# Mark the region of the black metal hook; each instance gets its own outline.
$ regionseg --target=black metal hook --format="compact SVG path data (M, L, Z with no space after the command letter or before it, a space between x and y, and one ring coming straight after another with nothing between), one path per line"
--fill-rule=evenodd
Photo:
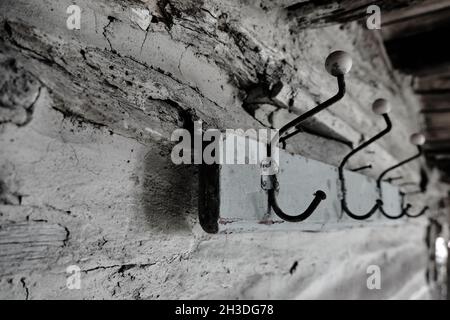
M412 144L417 146L418 152L417 154L400 162L397 164L387 169L381 173L377 180L377 185L381 199L382 193L381 182L384 176L388 173L397 168L418 158L422 155L423 151L421 145L425 144L425 137L420 134L416 133L410 136L410 140ZM402 201L402 205L401 203L402 210L400 214L396 216L391 215L386 213L382 207L380 209L383 215L390 219L398 219L404 216L415 218L421 216L430 208L426 205L419 213L415 215L410 215L409 211L411 207L410 203L404 206L404 199L405 193L401 192Z
M408 204L405 208L404 205L404 193L400 193L402 198L400 208L401 206L401 210L400 214L396 215L392 215L386 212L384 209L382 201L380 200L381 205L379 209L383 216L387 217L386 218L394 220L399 219L408 214L407 210L408 212L410 205ZM377 181L377 187L379 194L380 199L381 199L382 199L382 194L381 181Z
M344 167L348 160L355 154L368 146L385 135L391 130L392 126L391 122L387 114L390 110L389 106L386 100L382 99L377 99L373 104L373 111L377 114L382 115L386 123L386 128L376 135L370 139L366 141L354 149L344 157L339 167L339 177L341 184L341 194L342 192L341 204L342 210L349 216L354 219L359 220L364 220L369 218L382 206L382 202L379 198L373 207L366 213L362 215L357 215L352 212L348 207L346 199L346 190L344 172Z
M426 212L429 208L430 207L426 206L418 213L414 215L413 215L409 213L409 209L411 208L411 205L408 203L404 209L405 209L405 215L410 218L417 218L421 216L426 213ZM402 201L402 206L404 202L405 193L401 193Z
M279 130L271 141L267 144L267 157L271 165L273 165L271 159L273 146L277 147L278 142L284 143L289 138L293 136L299 132L288 134L288 131L293 128L298 129L298 126L304 121L325 109L334 104L343 98L345 94L345 82L344 75L350 71L352 64L352 59L346 52L340 51L335 51L328 56L325 63L325 67L329 73L337 78L338 86L338 90L337 94L291 121L285 125ZM321 190L314 192L314 199L303 213L293 216L283 212L278 205L276 197L276 192L278 188L277 176L273 173L268 176L262 176L262 188L268 191L268 197L269 205L280 218L289 222L299 222L308 218L315 210L321 202L326 199L326 194Z

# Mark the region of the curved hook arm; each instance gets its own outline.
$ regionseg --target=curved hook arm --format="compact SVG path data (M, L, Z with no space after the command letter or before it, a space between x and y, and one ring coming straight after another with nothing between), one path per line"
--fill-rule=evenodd
M408 214L411 207L410 203L403 207L404 198L405 194L401 192L402 200L402 210L401 214L396 216L392 216L386 213L382 207L380 209L383 215L390 219L398 219L405 216L412 218L416 218L424 214L430 207L426 206L417 214L415 215ZM382 191L381 184L382 180L385 175L395 169L405 164L418 158L422 155L423 151L420 145L417 145L418 153L415 155L402 161L395 165L387 169L381 173L377 180L377 186L380 191L380 199L381 197L381 189Z
M313 213L320 203L321 201L326 199L326 195L324 191L318 190L314 195L314 199L308 207L304 212L298 215L293 216L285 213L279 207L277 202L275 193L275 189L271 189L269 192L269 201L270 205L276 214L282 219L289 222L300 222L308 218Z
M338 90L337 94L325 101L321 103L312 109L304 113L295 119L291 121L285 125L280 129L278 133L280 143L284 143L284 141L291 137L300 132L300 129L290 134L286 134L284 137L284 134L292 128L296 127L306 120L339 101L344 97L346 90L345 80L344 75L338 75L337 78L338 86ZM276 135L272 140L273 143L278 138Z
M272 148L277 145L278 141L282 142L294 135L288 135L283 138L284 134L297 125L328 107L335 103L344 97L345 93L345 82L344 75L337 75L338 87L338 93L329 99L291 121L285 125L279 130L268 144L267 147L267 157L270 158L272 154ZM282 211L278 205L276 197L276 192L275 188L278 185L275 174L272 179L274 180L270 185L272 186L268 189L269 205L280 218L289 222L299 222L305 220L313 213L320 203L322 201L326 199L326 193L320 190L316 191L315 196L311 203L305 211L295 216L289 215Z
M415 155L402 161L395 165L387 169L381 173L377 180L377 186L379 187L381 186L381 182L384 176L391 171L405 164L418 158L422 155L423 151L421 147L422 146L417 146L418 150L418 153Z
M417 218L421 216L426 213L426 211L430 208L427 206L425 206L418 214L414 215L409 214L409 212L406 212L406 216L410 218ZM407 210L411 207L408 203L406 210L409 211Z
M411 204L408 203L404 209L405 211L405 215L410 218L417 218L421 216L426 213L426 212L429 208L430 207L426 206L418 213L414 215L410 214L409 211L411 207ZM406 194L402 193L402 203L403 201L405 195Z
M364 220L370 217L379 209L382 204L381 200L377 200L375 205L366 213L362 215L357 215L352 212L348 207L346 200L346 190L344 172L344 167L348 160L355 154L366 147L382 137L389 132L392 128L392 124L387 114L386 113L382 114L382 115L386 123L386 128L382 131L370 139L366 141L354 149L344 157L339 167L339 176L341 183L341 189L342 197L341 202L342 210L349 216L354 219L360 220Z
M408 206L406 207L402 207L402 210L400 214L395 216L393 215L391 215L384 210L383 205L381 200L379 200L381 204L379 208L380 211L386 218L391 219L393 220L402 218L405 215L407 215Z

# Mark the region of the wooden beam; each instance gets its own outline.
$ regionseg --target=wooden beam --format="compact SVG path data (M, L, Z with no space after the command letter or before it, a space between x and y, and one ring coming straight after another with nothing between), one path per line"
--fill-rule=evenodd
M449 128L445 128L440 130L431 130L427 128L426 132L425 133L427 141L427 143L433 141L450 141L450 130L447 129Z
M438 112L446 112L450 107L450 93L442 93L444 94L432 93L434 94L430 94L420 95L419 98L423 106L423 112L429 114L427 113Z
M426 0L415 5L414 4L408 7L401 10L397 10L392 12L383 13L382 19L382 23L383 27L387 25L408 19L427 13L437 11L445 8L450 7L450 0Z
M373 5L377 5L381 8L382 12L390 12L399 9L403 9L415 4L420 4L424 2L424 0L399 0L395 1L383 0L379 0L375 1L371 0L331 0L323 0L321 1L302 1L293 5L286 7L289 17L296 21L298 26L301 28L306 28L306 27L339 23L345 23L351 21L358 20L368 16L367 11L368 6Z
M446 113L450 113L450 108L440 108L438 109L423 109L422 108L421 113L425 114L429 114L433 113L435 114Z
M434 149L443 148L450 148L450 139L441 139L437 140L428 140L426 144L426 148Z
M417 77L414 79L413 88L416 93L428 94L429 93L450 93L450 72L444 73L429 76L421 77Z
M425 114L425 121L427 125L428 126L434 128L432 127L450 128L450 113L443 113L439 114L433 113L429 113Z
M428 155L450 155L450 148L438 148L432 149L434 148L427 148L426 146L425 151L425 153Z
M435 76L436 77L442 74L442 75L446 75L450 73L450 66L449 61L444 61L434 62L434 63L430 65L426 65L422 67L417 65L414 71L413 75L416 77L431 77Z
M393 21L389 24L382 23L381 33L384 40L387 41L399 38L403 38L426 32L429 32L435 29L439 28L448 24L450 17L450 7L446 7L437 11L428 12L415 16L410 17L403 20L399 20L394 23Z

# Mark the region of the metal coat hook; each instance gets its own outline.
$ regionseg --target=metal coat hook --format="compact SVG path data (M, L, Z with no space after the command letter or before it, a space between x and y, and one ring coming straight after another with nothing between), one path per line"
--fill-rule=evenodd
M426 213L426 212L429 208L430 207L426 206L418 213L414 215L413 215L409 213L409 209L411 208L411 205L408 203L405 208L405 215L410 218L416 218L421 216ZM404 202L405 193L401 193L402 200L402 204L403 206Z
M271 168L275 163L271 160L272 148L277 146L278 142L283 143L289 138L298 133L298 131L294 133L288 133L292 128L297 129L296 127L304 121L334 104L344 97L345 93L345 83L344 76L350 71L352 64L352 60L349 54L343 51L335 51L328 56L325 63L326 70L333 76L337 77L338 87L338 92L334 96L310 110L304 113L281 128L267 146L267 161L261 165ZM304 212L294 216L287 214L281 210L277 202L276 193L279 188L276 173L272 172L267 175L262 175L261 182L262 188L268 191L269 210L271 207L277 215L282 219L289 222L299 222L308 218L315 210L321 202L326 199L326 194L321 190L316 191L313 200Z
M418 158L422 155L423 151L421 146L425 143L425 138L422 134L416 133L411 135L410 140L412 144L417 146L418 152L417 154L411 157L406 159L395 165L387 169L381 173L377 180L377 187L379 188L380 196L381 198L381 182L384 176L388 173L397 168ZM396 219L400 218L405 215L409 217L414 218L418 217L422 215L429 209L426 205L419 213L415 215L410 215L409 211L411 207L410 203L404 206L404 199L405 193L401 193L402 201L402 213L396 216L392 216L388 214L381 208L380 210L382 214L391 219Z
M375 114L382 115L386 123L386 128L382 131L370 139L364 142L349 153L345 156L341 163L339 167L339 177L341 184L341 191L342 195L341 204L342 210L349 216L354 219L360 220L364 220L369 218L382 206L382 202L379 198L373 207L366 213L362 215L356 215L349 209L347 204L346 197L347 189L346 191L344 172L344 167L348 160L354 155L374 142L382 137L386 134L391 130L392 126L391 122L387 114L391 110L386 100L382 99L377 99L373 104L372 110Z
M402 198L401 205L401 210L400 214L396 215L392 215L388 213L384 210L383 205L381 205L379 209L380 211L386 218L394 220L397 219L401 218L405 215L407 215L407 211L408 211L410 206L409 204L405 207L403 206L404 202L404 195L405 194L401 193L401 200ZM378 187L380 198L382 197L381 189L382 188Z
M421 168L420 173L421 178L419 183L415 182L406 182L399 185L400 186L418 186L418 189L415 191L404 192L405 195L413 194L417 194L424 193L426 190L429 180L427 173L424 168Z

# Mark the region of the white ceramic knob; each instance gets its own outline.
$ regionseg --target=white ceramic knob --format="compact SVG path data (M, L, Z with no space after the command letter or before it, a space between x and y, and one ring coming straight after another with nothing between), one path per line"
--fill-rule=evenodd
M419 133L415 133L410 136L410 142L415 145L418 146L420 146L424 144L426 140L424 135Z
M343 51L334 51L328 56L325 62L325 67L328 73L329 73L334 76L338 76L343 75L349 72L352 66L352 60L351 56L347 53Z
M389 102L385 99L384 99L381 98L374 101L372 107L373 112L378 115L381 115L389 113L391 110L391 108Z

